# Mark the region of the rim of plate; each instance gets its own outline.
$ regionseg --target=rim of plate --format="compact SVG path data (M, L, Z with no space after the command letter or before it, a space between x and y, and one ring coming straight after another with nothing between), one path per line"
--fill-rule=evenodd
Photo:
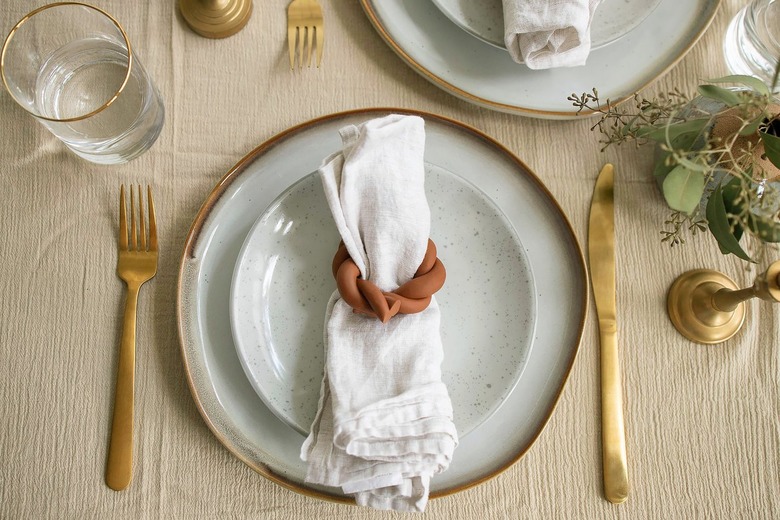
M548 117L556 117L592 116L598 113L592 110L586 111L556 111L536 109L492 101L478 96L462 89L437 76L415 60L398 45L382 23L373 6L374 0L359 0L368 18L385 43L408 65L420 74L443 90L476 104L491 108L496 110L519 115L534 115ZM642 90L669 72L690 50L699 40L709 27L722 5L722 0L712 0L716 4L709 18L702 25L700 30L672 61L656 75L636 89L636 91ZM604 108L614 107L632 98L633 92L622 97L605 104Z
M195 258L193 253L203 227L215 206L234 180L257 158L280 142L300 132L323 123L360 114L370 115L392 113L414 115L448 125L472 135L488 144L526 172L528 178L545 195L560 217L565 229L571 237L583 282L582 313L577 329L573 350L560 385L538 428L531 437L528 443L520 447L517 453L489 474L461 485L431 492L430 498L434 499L450 495L471 488L496 477L518 462L535 443L546 427L559 402L579 352L586 319L589 313L590 281L583 252L568 218L558 202L546 186L526 164L506 147L485 133L463 122L437 114L413 109L386 107L378 107L343 111L322 116L293 126L271 137L241 158L217 183L199 209L188 233L180 260L177 283L176 310L179 344L189 389L194 402L202 418L217 440L233 455L262 476L279 485L303 495L331 502L354 503L354 497L333 494L307 487L276 473L266 465L252 460L242 454L236 445L221 432L207 412L194 384L184 339L183 300L183 275L187 261Z

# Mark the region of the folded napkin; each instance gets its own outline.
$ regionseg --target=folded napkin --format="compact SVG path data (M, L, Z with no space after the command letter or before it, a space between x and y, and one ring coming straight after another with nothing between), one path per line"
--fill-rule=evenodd
M424 312L394 316L385 325L375 318L355 313L336 291L328 304L325 326L325 367L318 412L300 454L308 464L306 482L341 487L345 493L354 495L359 505L404 511L422 511L427 504L430 477L447 469L458 440L452 420L452 406L446 387L441 381L442 345L440 335L440 312L435 296ZM330 208L344 244L360 270L362 278L372 281L381 291L392 291L414 277L426 251L430 228L430 213L424 190L424 122L420 117L392 115L340 129L344 150L325 159L319 171Z
M532 69L544 69L558 67L568 67L584 65L589 54L591 45L590 28L593 13L601 0L503 0L505 35L505 45L514 61L525 64Z

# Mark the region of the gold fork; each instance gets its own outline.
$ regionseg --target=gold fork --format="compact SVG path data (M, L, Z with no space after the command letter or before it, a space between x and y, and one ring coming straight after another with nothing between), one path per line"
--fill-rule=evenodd
M316 41L317 67L319 68L322 59L324 39L323 18L322 10L317 0L293 0L288 7L288 41L290 64L291 70L294 69L296 50L296 36L297 38L297 50L299 66L311 66L312 47ZM307 53L304 59L304 46ZM306 45L303 44L306 39Z
M158 250L155 212L151 189L147 186L149 224L148 228L149 238L147 244L146 231L141 186L138 186L138 212L140 224L136 225L134 188L130 187L130 211L131 215L129 245L126 209L125 189L123 184L120 189L120 199L117 273L127 286L124 318L118 365L114 409L106 475L106 483L110 488L118 491L124 489L129 485L132 475L133 415L135 362L136 309L140 286L156 274L158 259Z

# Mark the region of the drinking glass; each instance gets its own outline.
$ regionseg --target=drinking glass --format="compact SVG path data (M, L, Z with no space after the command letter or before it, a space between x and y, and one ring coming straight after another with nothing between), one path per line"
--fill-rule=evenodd
M727 66L733 74L742 74L755 76L771 86L780 57L780 0L752 0L733 18L729 25L724 42L724 53Z
M0 75L6 88L15 101L33 116L77 155L94 163L109 164L129 161L147 150L159 136L164 120L164 108L159 94L133 50L124 29L113 17L97 7L76 2L60 2L41 7L28 14L15 25L6 39L0 55Z

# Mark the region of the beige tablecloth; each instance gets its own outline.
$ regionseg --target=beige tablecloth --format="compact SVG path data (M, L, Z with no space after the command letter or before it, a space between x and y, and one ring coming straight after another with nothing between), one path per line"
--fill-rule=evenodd
M167 119L160 139L146 155L124 166L102 167L77 159L2 92L0 103L0 351L0 518L380 518L401 516L319 501L284 489L253 472L220 444L202 420L188 390L178 343L175 304L178 265L185 237L200 205L221 176L249 150L281 130L323 114L360 107L393 106L421 109L459 119L488 133L519 155L544 181L567 213L583 246L586 242L587 215L595 176L605 160L617 166L616 206L618 290L631 494L625 505L611 505L603 499L601 484L597 329L593 313L587 320L579 356L552 419L530 452L507 472L475 488L431 502L425 515L430 518L776 518L780 509L780 369L777 338L780 307L753 300L747 305L747 326L736 338L717 348L694 345L673 331L665 312L665 292L677 275L690 268L716 267L747 286L756 275L732 257L722 257L711 239L702 237L672 250L660 242L659 230L668 213L650 175L652 150L627 145L600 153L591 120L551 122L506 115L475 107L444 93L411 70L383 43L355 1L324 0L328 37L322 69L290 73L285 42L285 0L257 1L249 26L232 38L214 41L198 37L186 27L173 2L95 1L122 21L166 102ZM129 490L114 493L103 484L124 289L115 274L116 192L123 181L154 184L162 251L158 276L141 292L138 328L135 475ZM690 92L698 80L726 73L720 45L728 22L743 2L726 0L709 31L680 64L645 93L677 85ZM0 30L4 33L39 1L11 0L0 3Z

